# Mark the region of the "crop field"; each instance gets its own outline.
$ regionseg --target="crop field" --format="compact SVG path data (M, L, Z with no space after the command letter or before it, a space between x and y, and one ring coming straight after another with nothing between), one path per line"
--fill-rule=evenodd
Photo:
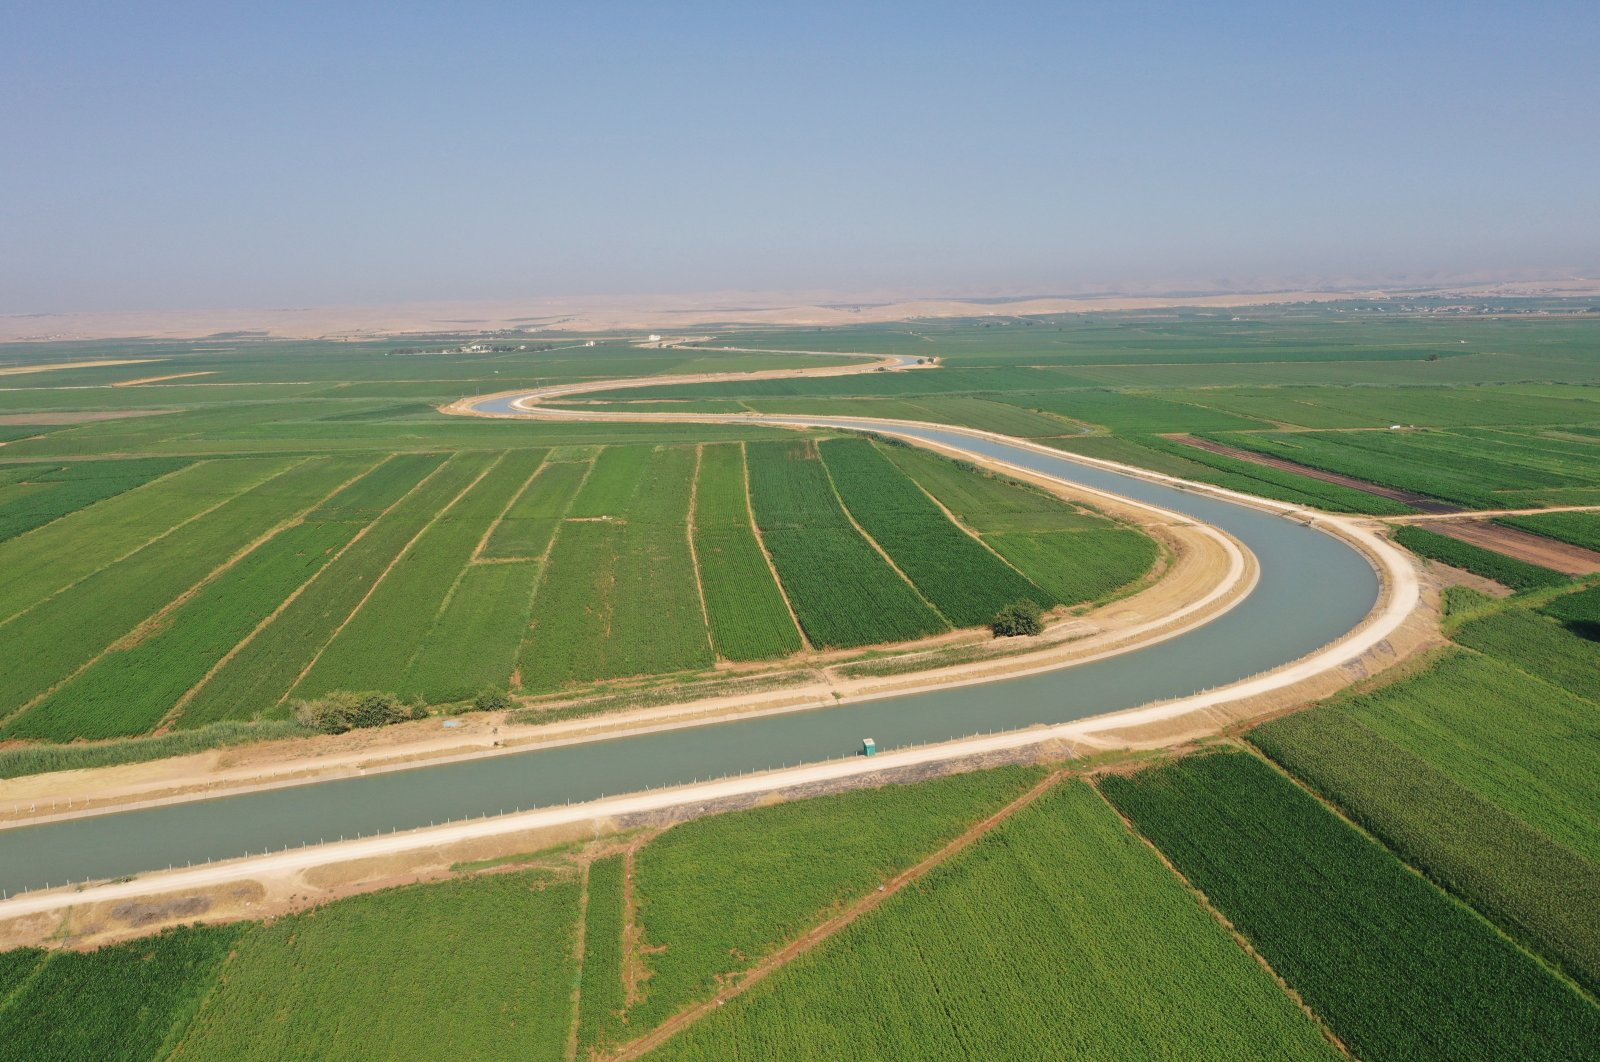
M549 880L534 871L493 875L365 895L323 909L255 927L237 942L236 952L172 1057L176 1059L397 1058L560 1058L567 1039L571 1010L570 989L577 975L574 946L580 888L574 879Z
M1027 599L1048 607L1058 602L984 546L980 540L951 522L941 509L866 439L837 439L824 442L818 447L838 495L855 521L886 551L894 564L954 627L978 626L988 622L1006 605Z
M1556 619L1534 613L1512 610L1468 621L1451 636L1457 641L1515 666L1525 672L1596 704L1600 704L1600 642L1568 628Z
M186 1027L240 934L238 926L182 929L88 953L54 952L8 997L0 992L0 1049L6 1057L33 1062L81 1062L86 1059L140 1062L165 1055Z
M1425 670L1386 687L1340 700L1339 709L1376 733L1428 762L1432 767L1591 860L1600 862L1600 768L1595 752L1600 745L1600 727L1594 704L1492 657L1453 649Z
M1415 526L1401 526L1396 529L1393 537L1397 542L1418 555L1482 576L1516 590L1530 590L1561 585L1571 581L1569 577L1553 570L1512 558L1491 550Z
M699 1060L794 1058L818 1059L1037 1058L1305 1059L1337 1057L1318 1029L1183 888L1150 851L1128 835L1115 815L1087 785L1071 781L1029 807L907 891L667 1044L653 1058Z
M1600 1037L1600 1010L1493 929L1257 758L1239 752L1190 757L1131 776L1106 776L1101 789L1251 943L1358 1057L1581 1058Z
M789 654L802 649L801 637L755 533L746 484L746 466L742 448L731 443L706 446L701 453L693 518L693 541L713 644L719 657L730 660L758 660Z
M1250 741L1442 887L1461 898L1593 992L1600 987L1600 925L1592 915L1600 898L1600 866L1581 856L1330 705L1282 718L1249 732Z
M327 646L291 695L313 699L335 689L385 689L408 697L415 692L398 681L415 655L420 652L454 587L493 525L543 461L541 453L513 452L501 455L462 455L456 459L468 473L479 473L460 495L445 507L396 560L367 599Z
M240 489L241 474L249 471L226 461L201 462L64 517L23 536L0 543L0 622L5 622L61 590L141 548L159 536L223 503Z
M189 694L174 725L185 728L231 719L249 720L274 712L279 718L287 714L278 705L338 628L359 607L364 597L402 550L473 479L474 471L453 459L441 464L437 460L419 461L406 467L413 480L405 492L329 563L291 600Z
M600 679L705 668L714 663L689 544L687 524L697 456L694 447L620 447L603 450L558 533L535 597L533 618L519 654L519 671L524 689L542 691Z
M1496 522L1589 549L1600 551L1600 512L1553 512L1547 514L1501 517Z
M1600 584L1581 591L1559 597L1541 609L1543 613L1560 621L1567 626L1569 631L1591 641L1600 641ZM1572 643L1565 643L1576 649Z
M715 990L719 979L747 967L790 940L843 901L861 895L1017 797L1041 777L1036 769L1006 768L916 784L848 793L690 821L670 829L639 851L636 890L648 968L643 1001L629 1010L628 1025L645 1030Z
M624 855L616 854L593 861L588 870L582 967L579 988L579 1013L577 1039L580 1057L586 1057L590 1049L620 1042L625 1028L620 1020L628 1005L624 982Z
M551 463L543 466L495 527L482 551L484 559L530 559L544 557L557 528L589 470L589 464L573 462Z
M31 610L24 620L0 627L0 657L28 662L27 667L10 667L0 674L0 711L10 716L4 732L9 736L54 735L55 723L43 721L38 731L23 709L152 617L176 595L202 582L219 566L285 521L296 518L336 488L348 472L320 458L289 463L278 460L260 471L277 473L224 503L205 516L152 543L122 561L83 580Z
M944 631L949 627L855 529L840 504L815 445L808 443L758 443L747 446L753 512L762 537L790 603L813 646L846 647L910 639Z
M1600 438L1581 441L1519 431L1458 430L1454 431L1369 431L1230 434L1219 439L1233 445L1287 459L1308 466L1453 501L1469 508L1529 508L1547 505L1600 503Z
M0 466L0 543L84 508L140 486L185 467L186 462L173 459L135 459L59 464Z

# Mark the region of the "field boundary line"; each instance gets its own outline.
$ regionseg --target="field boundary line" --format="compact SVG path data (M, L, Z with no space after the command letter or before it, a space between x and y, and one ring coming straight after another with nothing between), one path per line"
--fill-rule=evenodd
M1294 1004L1317 1026L1329 1043L1347 1058L1354 1060L1356 1056L1326 1022L1253 944L1212 902L1207 894L1193 883L1166 855L1160 848L1140 831L1132 820L1106 796L1092 774L1085 778L1098 797L1118 818L1128 833L1148 848L1198 904L1224 929L1237 945L1263 968L1289 1000Z
M861 526L845 502L819 445L813 440L810 444L814 448L834 497L852 527L883 559L886 563L949 630L962 630L940 610L896 563L884 547Z
M705 625L712 652L713 658L720 658L717 652L707 605L698 553L694 543L698 501L698 491L703 463L704 443L697 443L695 447L695 466L687 512L686 533L691 560L695 573L695 580L702 618Z
M738 445L741 459L746 513L749 525L766 562L769 573L780 594L802 643L802 651L814 651L814 646L800 621L781 579L753 512L753 503L750 492L750 476L747 443L739 440Z
M325 651L361 610L398 563L424 535L492 470L499 461L493 461L435 514L398 550L352 610L332 631L273 707L283 704L312 669ZM450 465L450 460L446 460L434 471L439 472ZM430 475L422 483L434 477ZM405 497L410 497L413 492L409 492Z
M779 971L798 958L814 950L912 884L966 850L1016 814L1077 773L1072 767L1057 767L1026 791L994 812L970 826L929 855L882 882L877 890L870 890L843 909L813 925L800 936L735 976L737 981L706 1000L671 1017L655 1029L606 1056L609 1062L638 1058Z
M133 648L150 636L153 628L230 570L238 563L278 535L301 522L304 516L326 500L341 486L316 500L290 517L276 524L237 550L195 582L134 625L129 631L115 639L66 676L0 719L7 724L21 718L30 710L77 678L111 653ZM229 499L233 500L317 459L309 456L290 465L274 475Z
M238 494L234 493L225 497L211 506L183 520L141 543L97 568L72 581L19 612L0 620L0 628L27 614L63 593L71 589L87 579L123 561L191 523L212 513ZM197 465L212 462L202 460L144 484L132 491L116 496L120 497L150 487ZM49 523L8 541L20 541L35 531L40 531L71 515L71 513L62 515ZM93 508L92 504L74 512L81 512ZM108 498L102 501L112 500Z

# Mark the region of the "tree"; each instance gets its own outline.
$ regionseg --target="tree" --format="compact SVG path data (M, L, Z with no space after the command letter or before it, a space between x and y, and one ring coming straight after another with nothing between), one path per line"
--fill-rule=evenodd
M991 625L991 629L996 637L1031 636L1040 634L1044 629L1041 606L1030 600L1023 600L1004 607L996 616Z
M330 734L344 733L352 729L375 727L424 717L429 713L420 705L407 705L393 693L334 691L319 699L296 702L293 707L294 716L302 725Z

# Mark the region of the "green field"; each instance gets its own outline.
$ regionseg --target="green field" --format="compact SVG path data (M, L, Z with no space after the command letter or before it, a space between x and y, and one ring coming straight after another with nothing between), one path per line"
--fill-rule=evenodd
M1479 546L1415 526L1407 525L1396 528L1393 536L1395 541L1421 556L1476 574L1516 590L1529 590L1557 586L1570 582L1570 577L1556 571L1515 559Z
M872 914L666 1045L657 1055L665 1059L872 1058L908 1060L945 1057L1038 1058L1310 1059L1336 1056L1313 1022L1307 1019L1146 848L1130 837L1092 788L1069 782Z
M1579 1058L1587 1055L1600 1035L1600 1010L1481 920L1255 757L1225 753L1191 757L1129 776L1108 776L1100 783L1107 796L1245 936L1358 1057Z

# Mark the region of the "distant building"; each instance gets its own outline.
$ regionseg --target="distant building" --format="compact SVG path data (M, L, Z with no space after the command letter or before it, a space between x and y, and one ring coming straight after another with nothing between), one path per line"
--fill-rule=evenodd
M658 334L650 334L648 337L648 341L653 342L660 342L663 337Z

